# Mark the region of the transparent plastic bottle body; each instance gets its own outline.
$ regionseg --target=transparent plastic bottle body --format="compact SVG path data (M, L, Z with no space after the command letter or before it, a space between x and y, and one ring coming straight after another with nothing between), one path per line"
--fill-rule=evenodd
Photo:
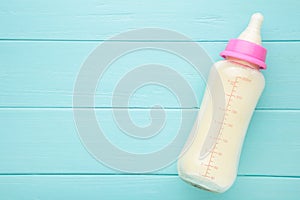
M213 73L218 73L221 79L223 87L213 86L210 88L220 95L225 93L225 107L221 108L214 107L210 92L207 88L193 129L195 135L188 142L178 161L178 172L180 177L187 182L197 187L211 191L220 193L226 191L233 183L236 177L237 173L240 155L245 135L254 110L265 85L265 81L263 76L256 65L251 64L241 60L233 59L221 61L214 64L216 70L212 70L209 79L212 79L217 75ZM224 118L221 122L211 118L214 109L224 109ZM212 135L208 134L210 126L220 126L221 128L217 134ZM206 151L203 154L203 148ZM223 90L225 92L217 92ZM219 98L218 96L213 98Z

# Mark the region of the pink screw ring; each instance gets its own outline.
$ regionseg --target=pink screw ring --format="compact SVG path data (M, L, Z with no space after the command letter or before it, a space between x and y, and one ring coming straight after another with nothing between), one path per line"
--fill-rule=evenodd
M227 56L232 57L247 61L251 63L256 64L261 68L259 69L266 69L266 64L265 62L266 58L267 50L263 47L254 43L243 40L237 39L231 39L227 45L225 50L220 53L220 55L224 58L229 57Z

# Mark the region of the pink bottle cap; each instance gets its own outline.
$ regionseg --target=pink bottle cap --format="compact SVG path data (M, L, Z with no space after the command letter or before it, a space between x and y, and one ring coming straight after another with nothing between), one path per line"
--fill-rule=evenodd
M258 65L260 69L266 69L267 67L266 63L264 62L266 61L267 49L266 49L260 45L254 44L256 43L249 42L245 40L235 39L231 39L227 45L225 50L220 53L220 55L224 58L228 57L232 57L247 61L254 64Z
M224 58L228 57L232 57L247 61L251 63L256 64L261 68L259 69L266 69L266 62L265 64L267 50L263 47L262 46L245 40L237 39L231 39L227 45L225 50L220 53L220 55Z

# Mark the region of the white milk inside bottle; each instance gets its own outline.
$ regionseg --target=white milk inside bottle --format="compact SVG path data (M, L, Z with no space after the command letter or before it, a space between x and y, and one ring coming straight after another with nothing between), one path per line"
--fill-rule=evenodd
M193 129L194 137L189 139L178 161L178 172L180 177L185 181L197 187L211 191L220 193L226 191L233 183L236 177L240 155L245 135L255 107L264 88L265 82L264 78L260 70L266 68L265 60L266 54L266 49L261 46L260 29L263 17L260 13L255 13L252 17L248 26L241 34L238 39L234 39L230 40L226 48L220 55L226 59L214 64L211 71L208 82L209 87L206 89L198 115ZM217 99L225 99L223 104L215 103ZM221 86L215 83L218 78L221 82ZM221 113L222 117L216 117L216 113Z

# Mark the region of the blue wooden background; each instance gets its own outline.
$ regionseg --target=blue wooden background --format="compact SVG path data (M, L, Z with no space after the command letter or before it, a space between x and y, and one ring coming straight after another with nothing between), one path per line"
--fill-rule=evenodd
M250 1L230 0L223 2L212 0L166 1L112 0L55 0L51 1L29 0L1 0L0 9L0 199L142 199L300 199L300 49L300 2L296 0L261 1L257 0ZM90 53L100 43L112 36L125 31L147 27L156 27L174 30L184 34L196 41L216 60L220 59L217 54L225 47L227 39L235 37L242 31L252 13L258 11L266 15L263 27L263 44L268 50L268 70L263 72L266 78L266 88L256 108L246 139L243 151L237 180L232 189L223 194L214 194L191 187L178 178L175 164L154 173L133 175L115 171L96 161L83 147L77 135L72 112L72 94L75 80L81 65ZM172 138L163 136L176 132L182 110L195 112L201 100L204 84L193 68L178 58L160 52L148 50L126 56L112 64L99 83L101 87L96 94L96 112L100 123L109 135L110 139L122 148L135 152L150 152L162 147ZM171 66L185 78L199 95L199 103L182 109L174 96L168 90L153 85L138 90L131 98L128 108L135 123L142 126L150 122L149 112L152 105L158 103L166 108L167 124L159 137L145 142L138 142L124 135L113 122L111 102L113 88L123 74L140 64L154 62Z

